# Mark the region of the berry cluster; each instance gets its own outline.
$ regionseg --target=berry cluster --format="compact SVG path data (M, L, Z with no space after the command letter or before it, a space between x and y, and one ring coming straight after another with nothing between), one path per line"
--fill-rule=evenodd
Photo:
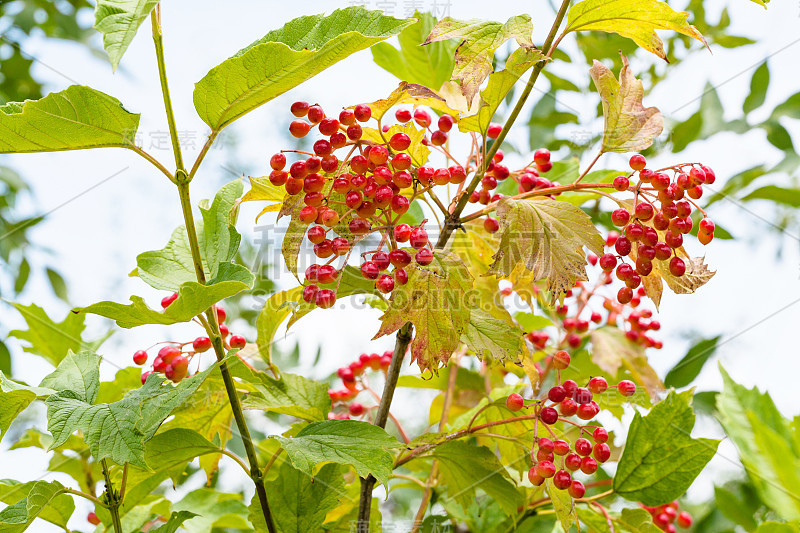
M332 389L328 391L333 407L332 412L328 414L330 419L345 419L362 416L368 409L361 403L353 401L359 393L369 389L364 375L367 370L387 372L392 359L392 351L386 351L382 355L377 353L367 354L361 354L357 360L337 370L337 375L341 380L344 388L339 390Z
M667 533L676 533L676 526L687 529L691 527L693 520L692 516L687 511L680 511L680 507L677 501L655 507L651 507L642 505L642 507L650 513L653 518L653 522L658 528Z
M177 383L189 375L189 364L195 355L208 351L212 346L212 341L207 336L200 336L191 341L183 343L170 341L166 341L158 344L167 344L158 351L152 363L151 370L143 372L140 382L144 383L149 375L154 372L165 374L166 378ZM215 306L216 313L220 331L226 349L240 349L246 347L247 341L242 335L230 335L228 326L224 324L227 316L225 310L219 306ZM147 350L139 350L134 353L133 358L134 363L141 366L146 364L149 358ZM178 293L174 293L162 299L161 305L164 310L178 298Z
M390 293L395 287L408 281L406 267L414 261L422 266L433 262L433 253L426 230L421 225L414 227L399 221L414 199L436 185L465 182L466 174L462 166L435 169L429 166L415 166L408 151L413 141L406 131L416 132L418 126L424 130L423 144L439 147L445 143L455 120L448 114L438 118L438 130L431 131L432 115L418 107L413 113L406 109L397 109L395 116L399 123L410 123L412 130L398 131L388 137L391 127L366 131L362 125L372 120L372 109L366 103L342 110L337 119L328 117L320 106L296 101L290 108L296 119L290 125L290 133L297 138L304 137L315 127L322 137L313 144L313 152L287 151L273 155L270 160L272 171L269 178L272 185L284 187L289 196L303 194L302 205L294 216L302 223L311 225L306 237L313 245L316 258L328 260L323 264L312 264L305 272L306 284L302 299L323 308L330 308L336 302L336 289L318 287L338 282L340 271L333 264L339 257L349 258L355 244L376 231L382 237L376 249L362 253L361 274L372 281L381 293ZM288 164L285 152L301 153L302 159ZM341 150L346 153L340 161L337 152Z
M716 178L713 171L706 166L691 164L678 165L664 170L672 171L673 176L663 172L647 169L645 157L637 154L631 157L630 165L634 172L629 176L618 176L613 183L615 189L621 192L632 190L634 194L632 208L620 207L612 212L612 223L621 229L621 235L615 232L608 236L607 245L614 247L614 252L605 253L599 260L600 267L607 272L615 271L617 277L627 285L619 290L617 298L620 303L629 303L634 296L633 290L640 286L642 277L649 275L654 270L653 260L668 261L668 269L671 276L680 277L686 273L686 264L676 251L683 246L684 236L694 228L691 214L695 207L705 216L699 223L698 239L704 246L713 240L714 224L694 202L703 195L703 184L713 184ZM632 185L630 178L634 175L638 175L638 181ZM631 263L625 262L624 257L629 257Z
M557 383L550 388L545 399L537 400L532 404L537 418L552 437L538 437L538 429L531 455L533 465L528 472L529 481L537 487L551 477L555 488L567 491L574 498L583 498L586 485L572 476L578 470L587 475L595 473L600 465L611 458L611 449L608 443L609 434L602 426L584 425L571 419L576 416L582 421L591 421L601 410L593 397L615 387L622 396L629 397L636 393L636 386L632 381L624 380L611 387L603 377L592 377L584 388L572 380L561 380L560 371L569 367L571 359L567 351L560 350L553 355L553 367L559 370ZM558 438L552 426L560 421L579 427L579 436L572 442L566 438ZM508 396L506 404L511 411L518 411L526 407L522 396L515 393Z

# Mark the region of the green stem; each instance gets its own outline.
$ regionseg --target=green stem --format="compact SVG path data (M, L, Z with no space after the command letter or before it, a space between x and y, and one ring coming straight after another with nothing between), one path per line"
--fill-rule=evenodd
M105 480L107 500L107 506L112 518L112 523L115 533L124 533L122 527L119 512L120 503L117 496L114 492L107 460L103 459L101 462L103 475Z
M528 81L514 108L505 123L500 133L482 160L481 166L468 186L463 192L451 214L446 220L445 225L436 244L436 249L441 249L446 246L453 231L461 225L460 216L467 204L472 193L477 187L483 177L487 166L497 152L522 109L535 84L536 80L546 64L553 51L552 46L556 35L570 4L570 0L563 0L549 34L541 49L546 51L546 57L535 65Z
M69 494L76 495L91 501L97 505L102 506L100 507L108 508L108 505L107 505L96 497L78 490L68 488L64 488L62 492Z
M408 321L398 332L391 362L387 374L383 392L374 423L381 428L385 428L388 418L390 407L399 376L406 350L412 339L413 325ZM356 530L364 533L368 533L372 499L372 493L376 480L374 476L370 475L361 479L361 490L358 519Z
M205 284L206 278L193 215L189 189L190 178L183 166L183 161L167 82L160 23L160 10L158 5L151 15L154 39L162 91L176 163L176 183L197 280L200 284ZM270 533L276 532L254 444L247 425L237 390L227 363L223 362L225 355L225 348L220 332L215 309L212 305L205 313L208 324L206 328L216 356L234 418L246 452L249 464L249 475L255 486L266 524ZM212 135L207 146L214 140ZM203 155L208 148L204 147ZM199 165L199 158L195 165Z
M167 79L163 47L163 36L160 21L160 5L159 3L151 13L153 39L155 45L157 61L164 105L167 116L168 123L177 171L176 174L185 173L183 161L170 94ZM180 176L178 178L180 182Z

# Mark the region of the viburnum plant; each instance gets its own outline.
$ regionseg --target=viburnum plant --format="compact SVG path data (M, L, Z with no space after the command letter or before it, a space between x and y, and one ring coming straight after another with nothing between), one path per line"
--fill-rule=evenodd
M502 148L541 73L558 57L557 46L574 32L615 32L666 60L658 28L706 42L684 14L657 0L561 2L544 43L535 45L531 17L515 16L504 23L432 18L428 13L402 20L356 6L292 20L209 71L196 85L192 101L211 133L193 165L185 166L168 88L158 1L97 1L96 24L115 68L140 24L149 16L174 157L174 170L134 144L139 118L110 96L79 84L35 101L6 104L0 114L0 146L4 153L119 147L140 154L177 187L184 220L163 249L139 254L134 275L161 293L161 310L132 295L130 304L102 302L75 310L57 324L39 308L20 306L30 330L13 332L56 367L35 387L0 374L0 429L6 432L14 418L35 400L46 405L47 431L29 428L13 446L54 451L51 470L69 475L73 483L0 481L0 530L19 532L41 519L65 529L80 496L95 505L87 520L101 531L381 531L377 482L387 491L393 522L408 530L652 532L691 528L692 516L677 502L714 454L719 441L693 437L692 391L670 392L648 362L647 350L662 348L656 316L665 283L676 294L692 293L714 276L702 259L689 253L711 243L715 226L701 206L704 188L717 180L710 161L677 162L655 169L642 154L663 131L662 114L642 102L644 91L624 56L618 76L597 60L588 71L602 101L604 129L596 157L574 175L547 149L506 157ZM310 150L288 143L264 161L264 176L228 183L195 213L188 190L212 144L226 126L351 54L373 46L375 61L402 80L387 98L371 102L345 102L336 110L300 100L290 105L290 135L313 140ZM352 297L382 311L378 331L364 336L365 353L337 371L333 385L282 371L271 358L275 332L314 311L320 321ZM235 223L242 202L267 203L262 212L290 219L281 244L285 266L301 284L270 296L259 316L252 342L228 329L223 301L253 287L254 274L235 260L241 239ZM156 339L110 382L100 382L100 343L81 340L86 314L105 316L122 328L196 322L197 335L177 341ZM427 420L417 403L413 434L390 410L397 387L439 389ZM216 489L222 456L224 472L240 467L252 481L253 500ZM607 153L626 154L627 169L592 170ZM370 353L371 337L396 336L393 351ZM249 430L265 418L284 427L277 435ZM525 87L505 114L504 102L520 79ZM504 59L495 55L509 41L515 42ZM173 502L170 481L186 495ZM206 483L196 483L197 457ZM411 363L411 374L399 377L404 362ZM398 35L400 48L381 42ZM400 489L417 491L411 500Z

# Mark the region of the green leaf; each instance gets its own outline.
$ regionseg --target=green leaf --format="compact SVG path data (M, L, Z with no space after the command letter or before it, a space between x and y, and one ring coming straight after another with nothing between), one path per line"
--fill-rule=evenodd
M183 511L198 512L196 516L185 521L181 526L190 533L211 533L216 530L227 529L250 530L250 525L246 518L248 510L241 500L241 495L221 492L207 488L202 488L191 492L178 502L173 505L173 511Z
M75 398L69 393L61 393L50 396L46 402L47 408L48 428L54 439L49 449L57 447L66 441L74 431L81 430L94 458L99 461L108 457L118 464L129 463L144 469L149 469L145 459L145 444L155 433L161 423L200 386L206 377L217 365L213 365L203 372L183 380L176 386L163 383L163 376L152 374L141 388L130 391L119 401L109 404L92 405Z
M434 26L423 45L444 40L459 39L461 43L455 50L455 65L452 76L453 80L459 83L462 93L469 104L478 92L482 83L493 70L493 60L496 49L510 39L515 39L520 46L533 49L531 19L529 15L512 16L506 23L472 20L462 21L446 17L441 20Z
M729 437L738 448L741 460L762 501L785 520L800 520L800 501L795 495L800 492L800 443L793 439L789 421L782 416L768 394L755 389L748 389L734 382L724 369L720 367L725 387L717 398L718 419Z
M635 78L629 67L627 58L622 56L623 65L620 71L619 80L615 79L611 70L595 59L590 74L602 100L604 119L604 130L602 152L627 152L644 150L652 145L653 141L663 130L663 117L656 107L645 108L642 103L644 92L642 82Z
M693 26L687 23L688 12L674 12L666 2L655 0L585 0L572 6L568 13L567 27L563 32L595 30L616 33L624 37L632 39L636 44L666 60L667 56L664 50L663 43L655 30L672 30L696 39L706 45L706 42L701 33Z
M477 446L461 441L452 441L436 447L432 455L439 461L439 467L449 494L453 498L466 510L474 499L476 489L480 488L493 498L508 515L516 516L518 507L522 504L521 494L510 480L505 468L491 451L483 446Z
M28 490L27 494L24 498L0 511L0 529L5 533L20 533L26 530L37 517L44 519L61 527L66 530L67 523L75 508L72 498L62 493L64 487L58 482L37 481L29 484L22 484L14 485L14 489L18 488Z
M101 358L95 354L83 351L76 354L70 351L67 356L54 371L43 379L39 387L52 389L61 393L70 392L73 398L90 404L94 402L99 390L100 378L99 367Z
M459 123L459 130L463 132L486 132L497 110L506 96L523 74L538 62L545 59L541 51L530 48L519 48L510 55L503 70L490 74L487 86L481 93L481 99L480 106L476 114L461 119Z
M0 107L0 153L44 152L107 147L132 147L139 120L139 115L128 112L117 99L87 86L74 85L61 92L52 93L41 99L22 102L11 102Z
M217 192L209 208L204 200L200 206L202 218L196 221L195 226L205 274L209 284L225 280L240 280L250 285L253 277L244 266L231 263L237 253L241 238L234 226L235 219L232 213L243 191L243 183L237 179L226 184ZM186 227L182 225L175 229L168 243L163 249L145 252L137 256L137 267L133 274L138 276L152 287L163 290L178 291L181 285L187 282L196 282L197 276Z
M516 200L504 197L498 205L497 212L501 230L501 240L489 272L496 275L510 276L519 263L532 273L533 281L538 281L546 278L553 299L573 286L577 280L587 280L585 266L587 262L584 247L588 248L596 254L602 255L603 239L593 224L590 217L577 207L566 202L548 199Z
M757 506L749 499L741 499L731 491L723 487L715 486L714 491L715 491L714 504L720 511L725 516L743 527L748 531L752 531L756 529L757 523L754 516L757 511ZM756 496L755 501L759 500Z
M326 420L331 407L327 384L311 380L299 375L283 373L280 379L275 379L263 372L251 370L242 364L236 362L232 371L233 375L254 386L254 392L248 394L242 403L245 409L256 409L278 413L311 421L318 420Z
M483 360L487 358L497 360L508 360L514 362L519 360L525 345L522 330L478 308L473 308L470 313L469 323L465 332L462 337L463 340L476 356Z
M123 55L136 34L138 28L149 15L153 8L158 4L158 0L98 0L95 9L95 22L94 27L103 34L103 44L112 65L113 70L116 70Z
M301 301L303 286L285 291L282 291L274 294L268 298L256 321L257 335L256 341L261 358L267 365L271 365L271 356L275 333L284 320L292 313L294 303Z
M791 207L800 207L800 188L785 188L773 185L769 185L757 189L743 197L741 201L762 200L768 200L773 202Z
M399 33L398 38L400 46L399 50L387 43L383 42L375 44L371 49L374 62L401 80L411 83L420 84L438 90L450 79L454 66L454 59L457 43L453 41L446 41L431 43L425 46L420 46L430 33L437 21L435 17L426 12L422 13L416 11L413 17L418 21L408 26Z
M32 345L22 348L25 352L40 355L55 367L67 356L70 351L76 352L80 350L82 346L81 336L85 328L84 322L85 316L73 313L69 313L63 321L59 323L52 321L42 308L34 304L28 306L12 303L24 318L28 326L29 330L13 330L8 335L28 342Z
M660 533L661 530L653 523L652 516L644 509L639 508L637 509L623 509L619 518L615 520L625 531L633 533Z
M570 531L573 524L577 524L577 518L574 505L571 497L567 491L556 489L551 479L546 479L545 484L546 490L551 499L555 513L563 531Z
M295 468L288 462L284 462L280 467L276 478L265 483L274 520L278 530L284 533L302 533L314 531L322 531L322 526L328 512L334 509L345 495L344 470L339 464L324 464L317 474L312 476ZM264 520L257 497L254 497L251 507L251 519Z
M473 279L463 262L455 255L449 252L437 251L431 264L427 266L421 266L415 263L406 268L409 278L406 284L395 287L391 297L389 308L381 317L382 324L374 339L393 333L410 321L416 329L411 348L412 359L423 369L435 370L442 364L446 364L469 325L470 306L465 298L472 287Z
M132 303L128 305L107 301L97 303L72 312L91 313L112 319L122 328L129 328L149 324L162 324L166 325L187 322L221 300L234 295L250 287L252 283L253 276L248 272L250 278L248 282L238 280L232 281L221 281L212 285L204 285L194 282L186 282L181 285L178 298L162 312L149 308L141 297L137 296L129 297Z
M198 516L197 514L187 511L180 511L178 512L172 512L167 522L163 525L150 531L153 533L176 533L185 521Z
M399 442L383 429L367 422L351 420L330 420L313 422L306 426L292 438L277 436L271 437L278 441L287 453L293 466L306 474L311 475L316 465L325 462L331 462L353 466L360 477L365 477L371 474L381 483L386 484L392 471L393 457L389 450L399 447Z
M289 22L280 29L272 31L211 70L195 87L193 99L197 111L201 118L212 130L217 131L259 106L296 86L348 56L396 34L415 21L411 19L399 19L385 16L379 11L369 11L360 6L336 10L328 16L318 15L300 17Z
M527 312L518 312L514 314L514 318L520 325L525 332L537 331L553 325L552 321L546 317L537 315Z
M13 381L6 377L4 373L0 370L0 435L4 435L15 418L34 400L38 398L43 399L56 391L49 389L36 387L32 387Z
M690 435L696 419L691 407L692 391L678 393L672 391L666 398L654 406L648 415L643 417L637 412L631 424L623 454L619 461L613 484L614 492L630 501L639 501L646 505L655 506L674 500L682 496L716 452L719 441L711 439L694 439Z
M766 10L769 0L750 0L753 2L763 6Z
M756 533L798 533L799 530L797 524L792 524L775 522L769 521L771 522L765 522L760 524L756 530Z
M53 293L64 302L68 302L68 292L65 280L63 278L58 272L50 268L46 268L45 271Z
M720 336L702 340L692 346L684 357L668 373L664 381L665 386L677 388L688 386L699 374L706 362L715 353Z
M754 71L750 84L750 91L743 104L743 110L745 114L749 113L758 108L764 103L770 79L770 74L767 61L765 61Z
M11 375L11 357L10 352L4 341L0 339L0 371L6 374Z
M175 469L182 471L185 464L195 458L210 454L221 454L222 450L220 446L213 443L197 432L186 428L174 428L159 433L145 443L145 461L149 464L157 467L158 471L163 471Z

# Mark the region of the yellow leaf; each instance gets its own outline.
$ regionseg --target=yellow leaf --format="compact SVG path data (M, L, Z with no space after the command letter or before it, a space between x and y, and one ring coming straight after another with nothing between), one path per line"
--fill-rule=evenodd
M687 22L688 13L675 11L665 2L654 0L585 0L576 4L569 10L567 27L564 32L594 30L616 33L624 37L632 39L636 44L666 60L666 56L661 38L656 34L656 30L672 30L696 39L708 46L699 30Z
M376 101L368 104L372 110L373 117L379 120L393 106L404 104L425 105L439 112L449 114L457 121L459 111L448 106L445 98L434 90L419 84L409 83L403 80L388 98Z
M284 187L278 187L272 184L267 177L248 177L252 188L246 193L240 202L255 201L263 201L272 202L272 204L268 205L257 215L256 220L257 222L259 217L268 212L279 211L286 195Z
M627 57L622 56L623 65L617 82L609 68L596 60L589 71L602 100L604 119L604 133L602 147L602 152L621 152L640 151L652 145L653 141L663 130L663 117L656 107L645 108L642 103L643 93L642 82L634 77L629 68Z

